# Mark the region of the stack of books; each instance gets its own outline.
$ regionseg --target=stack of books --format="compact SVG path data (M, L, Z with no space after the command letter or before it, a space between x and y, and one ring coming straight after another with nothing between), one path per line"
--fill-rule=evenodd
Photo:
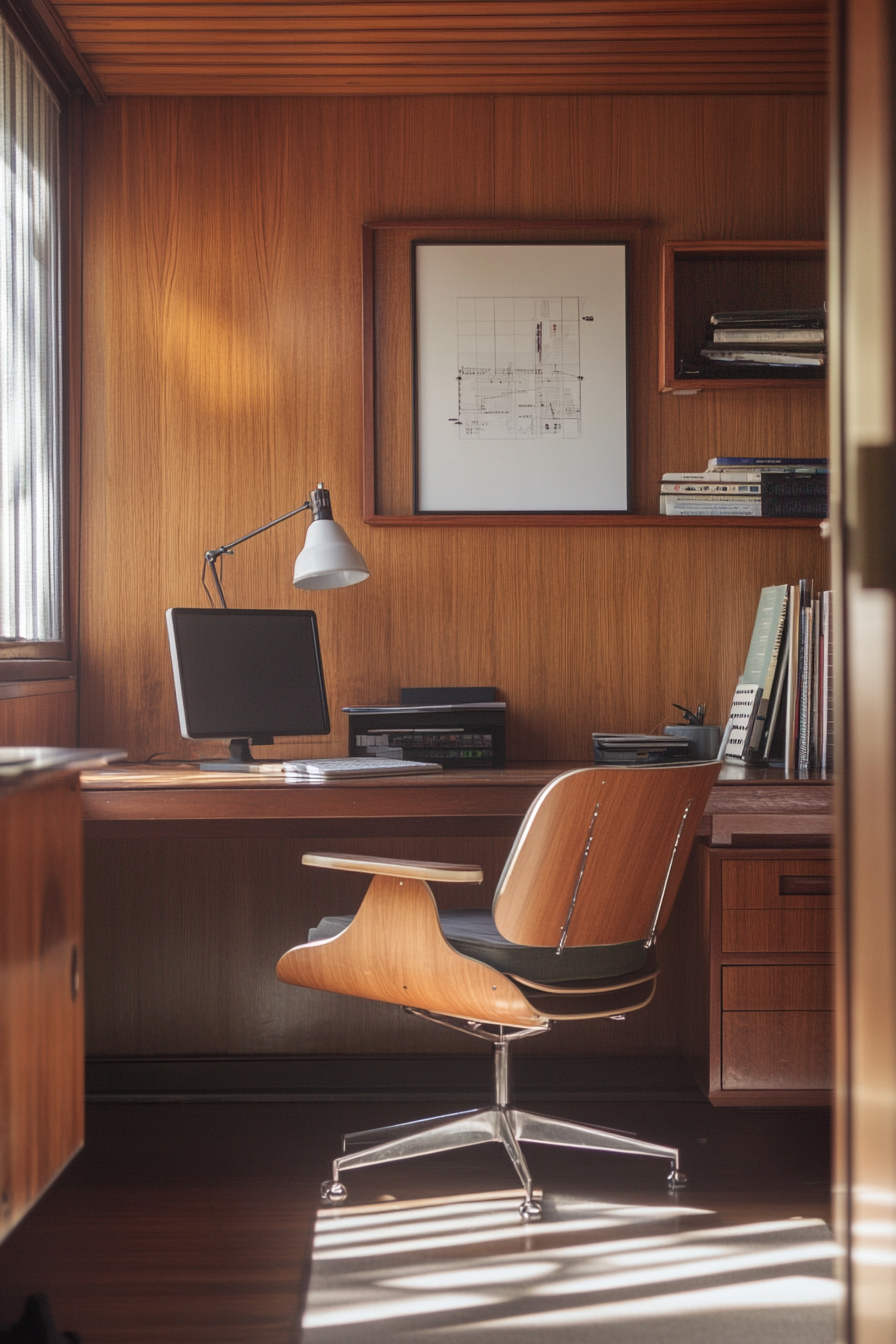
M735 690L729 722L731 726L725 753L726 761L742 764L777 760L796 773L818 770L828 773L833 769L833 645L832 594L828 591L816 594L811 580L801 580L795 585L780 585L762 589L744 671Z
M828 515L828 458L715 457L710 459L704 472L670 472L663 475L660 490L660 514L671 516L797 517L824 518Z
M753 310L712 313L704 347L700 352L701 359L708 362L713 376L773 376L781 370L790 375L817 377L824 375L827 358L826 345L826 313L824 309Z

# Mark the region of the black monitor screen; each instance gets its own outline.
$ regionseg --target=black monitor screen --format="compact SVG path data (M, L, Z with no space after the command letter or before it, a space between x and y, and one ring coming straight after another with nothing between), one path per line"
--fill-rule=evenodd
M330 727L315 613L311 611L235 609L175 608L166 613L182 736L189 738L297 737L329 733Z

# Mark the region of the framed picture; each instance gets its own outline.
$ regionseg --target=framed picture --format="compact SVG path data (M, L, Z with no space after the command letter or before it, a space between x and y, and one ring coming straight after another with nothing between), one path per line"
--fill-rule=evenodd
M414 400L414 514L626 513L629 508L627 242L504 241L444 242L426 240L412 243L412 301Z

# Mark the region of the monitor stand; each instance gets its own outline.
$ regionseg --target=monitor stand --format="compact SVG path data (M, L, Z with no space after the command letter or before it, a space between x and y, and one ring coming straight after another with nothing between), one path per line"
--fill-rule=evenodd
M274 738L268 734L251 738L235 738L230 740L230 755L226 760L216 761L200 761L200 770L248 773L259 768L262 762L255 760L251 754L250 745L272 745Z

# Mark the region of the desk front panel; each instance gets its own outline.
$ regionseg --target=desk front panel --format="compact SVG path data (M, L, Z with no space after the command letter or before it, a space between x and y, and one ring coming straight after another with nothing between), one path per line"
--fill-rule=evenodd
M284 986L274 976L276 960L326 914L357 910L367 883L363 876L302 867L302 852L318 849L481 864L486 875L482 887L434 889L443 905L488 906L518 825L540 788L569 765L521 765L498 771L453 772L450 778L289 785L256 777L202 774L190 767L127 767L99 773L85 780L87 1001L88 1053L105 1057L450 1054L481 1049L475 1042L408 1017L397 1008ZM697 899L690 869L659 950L662 970L654 1003L622 1022L571 1023L521 1046L526 1052L565 1055L676 1055L682 1050L688 981L695 979L694 950L680 928ZM830 807L830 790L766 782L759 789L736 781L715 790L701 830L710 837L713 811L762 817L768 827L791 812L821 815Z
M284 951L302 941L324 914L357 911L368 881L364 875L303 867L301 853L310 849L371 852L371 837L342 836L338 839L88 840L86 846L87 1047L89 1056L175 1056L460 1054L482 1052L481 1043L412 1018L396 1007L284 985L275 978L275 964ZM568 1055L677 1055L680 985L688 967L680 948L676 906L659 948L662 970L654 1003L621 1022L570 1023L520 1046L524 1052ZM486 874L482 886L433 885L442 906L488 906L511 844L511 837L455 837L378 837L375 848L382 856L479 863Z

